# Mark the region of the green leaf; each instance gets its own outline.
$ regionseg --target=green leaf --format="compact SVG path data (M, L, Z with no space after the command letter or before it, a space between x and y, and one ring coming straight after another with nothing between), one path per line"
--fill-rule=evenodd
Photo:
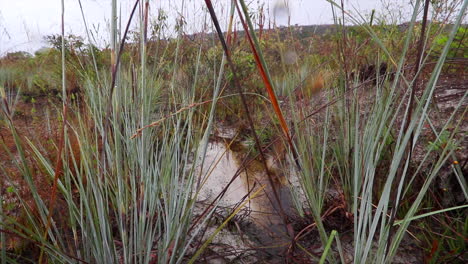
M6 188L7 193L14 193L15 192L15 188L12 186L10 186Z

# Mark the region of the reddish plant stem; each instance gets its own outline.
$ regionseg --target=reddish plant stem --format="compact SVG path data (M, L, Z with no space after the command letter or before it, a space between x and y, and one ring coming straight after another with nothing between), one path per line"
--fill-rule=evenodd
M288 126L283 115L271 83L266 72L265 66L262 63L259 55L249 31L248 27L243 17L241 10L238 5L237 1L235 1L237 11L242 25L243 25L245 34L251 47L255 60L264 84L268 93L271 102L275 112L280 122L281 127L288 141L288 142L297 162L298 162L297 157L297 153L292 140ZM298 166L300 168L299 163Z
M240 84L237 74L236 68L232 60L230 52L225 40L216 15L214 9L210 0L205 0L208 9L211 17L216 29L217 33L225 54L228 64L232 71L233 75L232 81L234 85L237 89L240 95L242 104L244 108L245 114L257 147L258 148L263 166L268 177L269 182L272 187L273 193L277 202L279 206L279 212L281 216L285 223L288 232L292 239L294 237L294 233L291 227L290 229L291 224L282 207L280 199L277 191L274 185L273 177L267 165L266 161L266 157L261 146L261 144L257 134L255 128L248 106L247 101Z

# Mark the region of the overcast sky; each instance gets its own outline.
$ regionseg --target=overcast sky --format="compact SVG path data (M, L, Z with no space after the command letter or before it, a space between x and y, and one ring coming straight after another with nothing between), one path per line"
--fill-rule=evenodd
M61 9L61 0L0 0L0 56L12 51L21 50L32 52L46 45L43 40L43 36L60 33ZM330 4L324 0L246 0L252 10L256 10L259 4L264 6L270 12L269 16L272 20L275 5L281 6L282 2L287 1L292 25L329 24L333 22ZM206 16L202 8L204 4L204 0L150 0L151 14L156 14L159 8L165 9L169 17L168 22L171 26L180 13L184 14L187 24L188 32L201 30ZM108 43L109 35L109 23L111 0L81 0L86 20L99 44ZM389 8L396 12L409 9L409 0L345 0L346 9L366 15L370 14L372 9L376 9L380 12L390 11L388 7L383 8L382 3L392 3ZM85 36L85 29L79 6L78 0L65 0L65 33ZM229 0L213 0L219 18L226 20ZM131 7L136 0L119 0L122 16L122 21L126 21L129 15ZM284 24L288 21L278 11L277 16L277 23ZM181 3L186 3L183 9Z

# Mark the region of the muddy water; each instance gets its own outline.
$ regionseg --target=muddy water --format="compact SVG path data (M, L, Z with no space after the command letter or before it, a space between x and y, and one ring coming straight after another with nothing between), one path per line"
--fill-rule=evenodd
M221 207L232 208L244 201L248 201L241 214L247 213L246 221L251 224L248 232L257 245L252 245L255 247L262 247L267 254L277 256L282 254L289 244L292 239L288 236L284 219L280 213L278 203L270 183L264 169L263 164L256 160L248 162L244 162L246 155L246 150L238 142L235 148L223 142L209 142L202 175L208 175L197 200L204 202L210 202L214 199L228 186L225 194L221 200L219 206ZM291 215L294 211L290 195L289 188L284 184L285 179L273 165L273 157L269 157L268 163L270 173L273 177L273 181L276 188L281 205L287 215ZM263 186L265 188L255 197L250 196ZM238 176L233 180L236 175Z

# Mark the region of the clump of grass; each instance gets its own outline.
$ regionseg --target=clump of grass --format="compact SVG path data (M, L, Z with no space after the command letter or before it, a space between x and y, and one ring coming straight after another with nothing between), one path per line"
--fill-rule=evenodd
M38 146L18 132L7 108L12 105L6 100L2 101L3 116L15 140L16 149L20 156L16 165L27 184L32 197L30 201L18 193L25 219L19 220L2 212L1 228L28 242L32 242L31 258L41 261L67 263L83 262L88 263L179 263L183 262L197 235L200 228L190 229L191 222L194 218L194 199L196 176L195 166L200 165L191 158L197 155L196 151L209 143L206 139L202 141L204 120L195 117L196 107L191 107L170 117L151 129L142 130L137 137L132 137L140 128L166 115L167 111L164 82L157 77L160 69L148 67L144 59L146 55L145 46L141 49L141 61L128 64L119 64L119 55L115 59L112 75L97 69L91 73L83 71L83 96L85 100L77 107L75 115L69 115L71 106L67 97L67 68L73 66L65 62L64 39L62 34L62 80L63 94L62 129L56 160L50 160L40 151ZM49 198L40 195L33 170L36 165L42 168L42 175L55 183L51 190L58 193ZM171 87L172 105L196 101L194 93L185 87ZM2 231L2 261L16 257L13 252L6 251L5 242L8 237ZM175 72L181 66L176 59L172 66ZM115 53L121 55L124 47L122 43ZM210 213L200 217L203 223ZM10 160L16 160L14 154L10 153ZM213 121L214 112L208 115ZM112 1L114 10L116 1Z
M314 214L314 219L320 232L327 232L319 226L322 221L321 207L323 203L323 171L338 171L340 176L337 186L343 190L348 209L353 217L354 251L354 262L359 263L391 263L395 256L404 237L408 235L410 225L417 216L421 203L426 195L429 187L454 150L454 144L445 144L429 170L425 172L426 177L415 197L411 199L413 205L403 211L398 201L408 198L408 191L414 183L413 179L421 172L427 158L434 154L433 149L427 148L422 160L418 162L412 161L408 153L415 150L422 130L422 124L429 119L428 110L442 68L453 38L456 33L466 6L466 2L462 7L452 28L449 38L428 81L422 89L422 95L419 100L409 99L416 88L411 84L417 81L417 75L408 79L403 73L402 67L407 63L407 54L413 35L412 30L422 1L417 1L401 55L397 59L390 54L380 38L362 17L349 17L350 21L357 24L368 33L386 57L398 67L393 81L387 80L383 83L377 82L374 88L375 97L368 102L346 79L347 69L341 68L344 75L340 84L341 90L338 94L342 99L337 101L333 116L337 125L330 126L330 121L323 123L325 131L324 136L333 131L334 137L328 141L326 136L319 143L315 138L321 139L318 132L296 127L298 146L308 146L298 148L302 163L309 173L300 177L302 186L310 206ZM452 140L456 132L445 130L450 126L459 127L460 122L450 118L437 133L438 138L444 135ZM391 139L393 152L387 153L389 139ZM389 215L399 215L403 220L397 221ZM461 100L452 115L461 110ZM463 207L444 208L444 210L458 210ZM343 7L335 3L331 3L340 11ZM324 119L328 121L329 111L328 107ZM425 41L423 46L430 47L431 43ZM331 150L334 155L327 155L327 150ZM426 216L439 213L440 212L431 212ZM377 190L380 180L382 188ZM365 106L360 100L366 100Z

